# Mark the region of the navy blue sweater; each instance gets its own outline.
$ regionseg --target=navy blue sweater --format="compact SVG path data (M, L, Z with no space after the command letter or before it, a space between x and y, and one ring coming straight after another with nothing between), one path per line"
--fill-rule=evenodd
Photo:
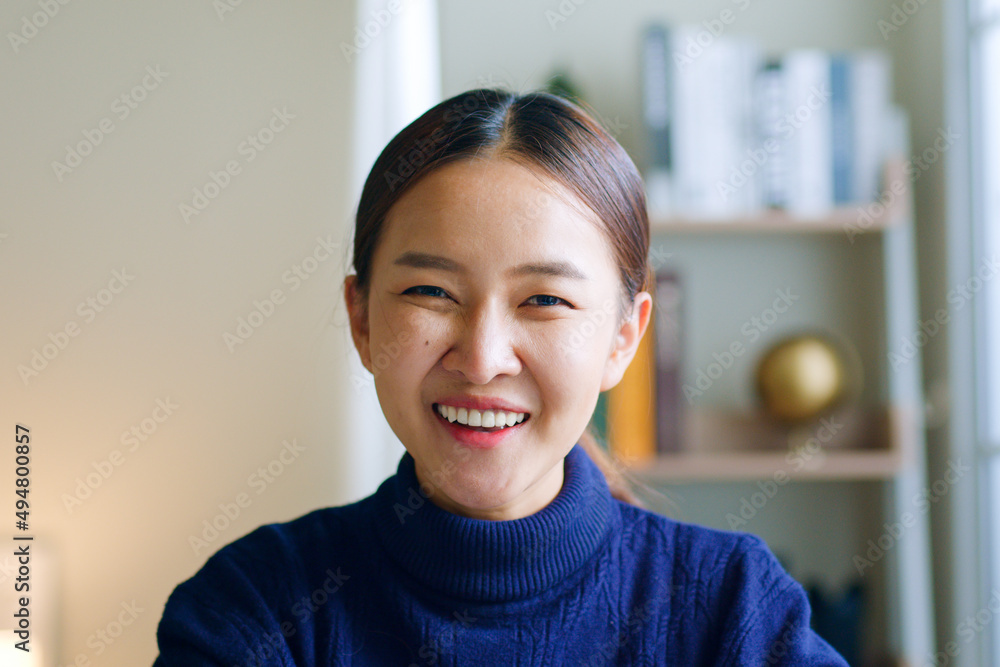
M316 510L290 522L263 526L217 551L193 577L177 586L167 601L157 634L160 653L153 667L317 666L344 665L419 667L434 665L476 666L719 665L847 665L809 626L809 607L803 588L785 572L761 539L751 535L713 530L676 521L613 499L601 472L578 443L565 458L563 487L551 503L533 515L510 521L475 520L445 511L420 493L412 456L404 452L397 469L373 494L352 504Z

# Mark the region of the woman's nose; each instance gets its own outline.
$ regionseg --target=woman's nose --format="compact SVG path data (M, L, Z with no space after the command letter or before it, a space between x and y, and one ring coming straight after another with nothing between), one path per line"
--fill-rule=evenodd
M458 323L454 334L453 345L442 361L446 371L461 373L471 384L486 385L497 375L516 375L520 368L520 362L514 350L515 344L514 330L509 317L500 306L484 305L472 311Z

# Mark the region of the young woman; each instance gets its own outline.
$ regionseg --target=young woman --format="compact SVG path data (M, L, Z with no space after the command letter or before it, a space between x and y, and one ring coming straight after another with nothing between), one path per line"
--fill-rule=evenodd
M396 471L371 496L349 505L320 509L287 523L264 526L217 551L197 574L174 589L160 622L157 666L494 665L847 665L809 626L808 598L758 537L683 524L642 508L586 429L601 392L619 383L650 320L649 225L641 177L623 148L585 110L557 96L483 89L460 94L435 106L399 133L381 153L365 183L355 223L354 268L344 285L353 341L373 380L386 420L406 448ZM390 344L399 348L393 359L376 353Z

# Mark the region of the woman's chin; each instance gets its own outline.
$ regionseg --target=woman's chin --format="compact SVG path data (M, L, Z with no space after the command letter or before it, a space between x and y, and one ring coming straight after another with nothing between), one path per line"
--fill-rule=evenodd
M474 481L470 480L471 485L467 486L448 485L452 488L439 489L430 499L439 506L453 513L472 518L495 518L506 513L517 495L508 489L490 488L477 487Z

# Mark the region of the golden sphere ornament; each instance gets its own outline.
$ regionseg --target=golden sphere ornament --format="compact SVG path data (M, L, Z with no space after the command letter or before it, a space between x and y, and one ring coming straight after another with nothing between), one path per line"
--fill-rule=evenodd
M766 413L777 420L794 423L811 420L841 404L860 387L860 365L856 360L856 353L842 341L839 346L827 337L819 334L800 334L783 339L771 347L758 362L755 375L756 391Z

